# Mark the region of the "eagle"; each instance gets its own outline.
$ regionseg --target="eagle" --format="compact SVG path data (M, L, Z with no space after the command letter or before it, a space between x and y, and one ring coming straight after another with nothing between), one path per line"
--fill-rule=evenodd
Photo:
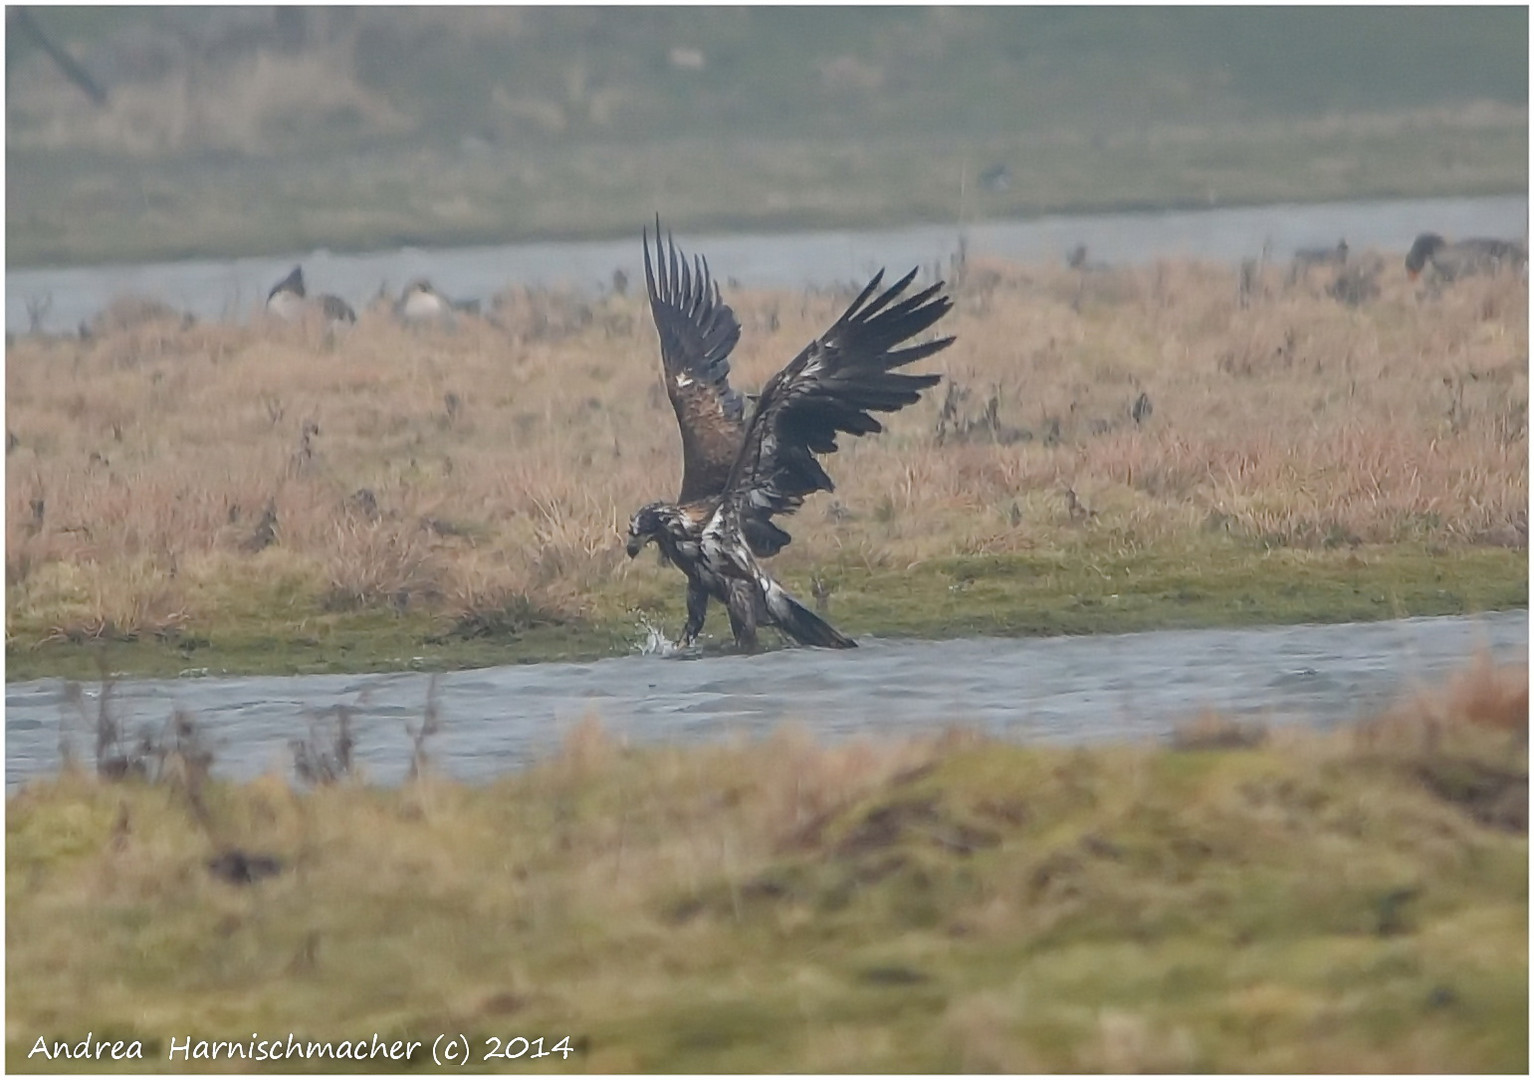
M835 489L815 455L836 452L838 433L859 436L884 430L870 412L894 412L917 401L941 376L896 371L951 345L952 336L906 344L938 322L953 306L940 282L902 299L917 270L880 292L885 271L879 270L836 322L766 383L753 405L729 384L730 356L742 330L701 256L688 261L668 233L662 243L659 218L653 262L647 228L644 234L644 267L650 307L659 335L664 378L683 441L683 479L677 502L651 502L633 513L625 549L631 559L653 540L665 560L687 576L687 619L677 646L690 646L702 630L711 598L726 605L736 645L745 652L755 650L757 626L769 624L802 645L848 649L856 644L795 600L758 561L778 553L792 538L772 518L793 513L810 493Z

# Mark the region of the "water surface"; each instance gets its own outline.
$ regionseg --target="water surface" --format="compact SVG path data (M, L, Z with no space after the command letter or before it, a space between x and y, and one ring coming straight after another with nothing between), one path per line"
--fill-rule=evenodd
M1527 661L1528 612L1516 611L1473 617L1423 618L1363 624L1156 632L1085 637L964 639L944 642L867 640L855 652L787 649L751 657L713 656L700 659L636 655L587 663L549 663L458 672L438 676L437 703L444 730L427 744L436 769L461 779L480 780L507 773L551 752L574 723L594 715L618 738L639 742L688 743L737 735L759 738L786 721L801 723L821 739L931 732L956 722L1019 741L1079 742L1156 739L1206 707L1283 724L1335 725L1378 708L1414 685L1432 685L1484 649L1500 662ZM164 724L175 707L191 711L216 748L216 772L235 777L291 771L290 741L308 734L312 718L341 704L355 709L356 757L371 780L394 784L406 774L412 747L405 727L423 719L430 678L420 672L380 675L123 680L113 688L113 708L130 732ZM94 743L58 679L6 685L6 789L58 769L61 726L81 752ZM97 689L89 689L86 706L93 711Z
M1086 244L1092 261L1139 263L1176 255L1231 262L1258 255L1267 244L1276 259L1285 260L1300 247L1333 247L1344 237L1352 249L1404 253L1418 233L1432 230L1448 236L1525 237L1529 204L1525 195L1506 196L1280 205L1226 209L1043 217L1039 219L857 231L829 230L768 235L690 233L678 237L689 251L706 254L717 277L751 286L792 288L863 282L882 265L900 271L913 265L947 264L963 232L968 251L1028 262L1061 261L1076 244ZM483 299L514 285L604 288L619 268L635 283L641 280L639 221L634 236L616 241L541 243L442 249L409 248L344 256L320 251L281 256L45 269L11 269L6 273L6 329L14 333L28 330L27 302L52 301L41 326L48 331L71 331L119 297L132 294L157 299L202 318L242 321L258 310L269 289L296 263L302 263L310 291L338 293L359 309L383 286L395 297L412 277L425 276L450 297Z

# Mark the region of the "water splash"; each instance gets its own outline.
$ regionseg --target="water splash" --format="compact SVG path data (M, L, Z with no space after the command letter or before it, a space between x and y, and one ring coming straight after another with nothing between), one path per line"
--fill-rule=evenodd
M644 636L636 647L637 655L667 657L675 655L679 651L662 628L653 622L644 613L636 613L637 628Z

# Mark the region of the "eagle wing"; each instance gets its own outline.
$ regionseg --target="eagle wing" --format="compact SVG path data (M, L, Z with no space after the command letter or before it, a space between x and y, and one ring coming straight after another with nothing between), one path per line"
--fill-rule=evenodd
M682 434L684 468L679 504L717 496L723 489L739 451L744 430L744 398L729 385L729 355L740 336L740 324L730 307L722 301L704 259L696 256L690 264L667 235L663 244L657 217L656 260L658 271L652 262L647 230L645 236L645 275L651 310L659 334L666 387Z
M791 538L771 521L773 515L795 512L809 493L834 490L834 484L814 455L836 452L838 433L860 436L884 430L872 412L894 412L917 401L922 391L940 381L940 374L906 375L895 370L936 353L953 342L952 336L912 345L904 344L931 327L951 309L951 299L940 294L941 281L902 300L899 296L915 277L915 269L876 297L884 273L880 270L834 325L777 374L764 386L726 483L721 504L757 555L772 555Z

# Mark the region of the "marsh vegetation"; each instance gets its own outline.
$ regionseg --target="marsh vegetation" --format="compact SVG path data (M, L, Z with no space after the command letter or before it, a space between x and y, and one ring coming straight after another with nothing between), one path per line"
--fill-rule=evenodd
M954 273L956 344L929 363L946 381L877 436L843 447L833 466L838 491L813 501L788 524L797 538L774 564L798 595L816 598L849 633L1075 632L1241 622L1353 619L1494 609L1527 604L1528 290L1513 276L1473 278L1433 293L1414 290L1396 256L1373 263L1373 297L1357 304L1335 300L1327 274L1290 281L1284 266L1235 270L1185 261L1102 271L970 261ZM7 352L7 652L9 677L95 670L84 644L111 642L119 670L364 670L416 656L433 665L624 652L636 633L636 613L679 625L682 588L674 570L624 558L620 530L638 503L675 494L681 460L644 298L515 290L452 325L409 332L376 310L339 335L319 327L191 323L155 304L122 302L83 336L19 338ZM850 293L726 291L746 329L734 358L735 384L750 391L836 317Z

